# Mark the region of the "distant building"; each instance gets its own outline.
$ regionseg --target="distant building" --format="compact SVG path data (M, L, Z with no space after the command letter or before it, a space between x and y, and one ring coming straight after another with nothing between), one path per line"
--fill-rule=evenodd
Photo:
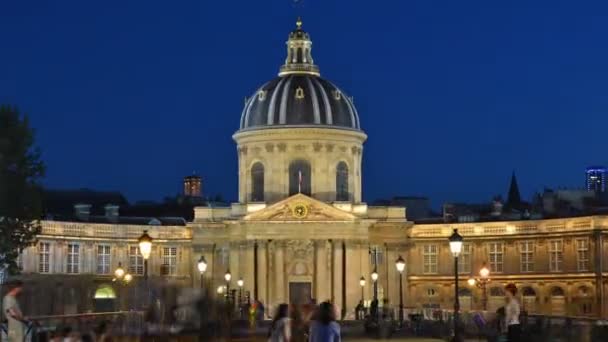
M586 168L586 190L601 193L606 192L606 175L608 171L605 167L601 166L594 166Z
M375 201L373 205L383 206L406 207L407 209L407 216L409 220L413 221L417 221L431 218L433 214L431 212L431 208L429 199L425 197L413 196L396 196L389 200L384 199Z
M184 189L184 196L189 197L202 197L202 184L201 177L195 175L185 176L183 181Z

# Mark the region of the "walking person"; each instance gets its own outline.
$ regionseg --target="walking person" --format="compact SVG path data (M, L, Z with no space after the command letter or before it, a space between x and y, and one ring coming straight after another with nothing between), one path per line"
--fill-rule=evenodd
M505 287L506 293L506 297L507 303L505 307L505 323L507 327L507 342L517 342L521 341L521 328L519 319L520 313L520 305L516 297L517 292L517 288L514 284L510 283Z
M284 303L280 304L274 317L272 322L268 336L269 338L268 342L290 342L291 338L291 320L289 317L289 306Z
M17 297L19 296L23 289L23 283L18 280L8 283L9 290L3 299L3 311L8 322L8 333L7 331L8 341L25 341L26 327L28 322L23 315L19 305Z
M320 304L318 313L316 319L311 325L309 342L341 342L340 326L336 321L336 311L332 304L328 302L325 302Z

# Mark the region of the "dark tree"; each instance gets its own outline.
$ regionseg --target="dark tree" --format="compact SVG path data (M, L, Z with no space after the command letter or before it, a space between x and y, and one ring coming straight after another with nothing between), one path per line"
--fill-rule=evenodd
M40 232L40 219L42 215L42 193L39 181L44 173L44 165L40 159L40 151L34 147L34 134L26 117L21 115L16 108L8 106L0 106L0 267L6 266L10 274L18 273L17 260L19 253L25 248L35 242L36 235Z

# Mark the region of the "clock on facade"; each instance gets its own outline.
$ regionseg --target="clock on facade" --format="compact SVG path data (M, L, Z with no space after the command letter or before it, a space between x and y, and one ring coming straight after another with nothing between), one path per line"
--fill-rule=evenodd
M296 218L300 218L298 219L305 218L308 214L308 208L305 204L301 203L296 203L292 208L292 215Z

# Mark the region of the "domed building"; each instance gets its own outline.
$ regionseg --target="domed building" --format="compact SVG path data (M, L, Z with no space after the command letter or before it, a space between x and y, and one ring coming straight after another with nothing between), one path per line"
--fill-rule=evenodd
M123 217L115 198L106 203L75 202L73 215L50 216L43 220L36 244L21 251L18 262L26 282L24 310L29 315L70 314L95 311L147 308L154 294L164 293L165 309L187 301L177 294L197 293L201 285L223 297L228 289L234 302L254 299L263 302L269 314L280 303L300 304L330 300L339 307L343 319L355 319L355 308L362 299L367 307L375 297L381 305L390 305L396 318L401 298L408 311L402 313L423 312L428 317L437 309L452 309L457 292L462 311L486 309L492 313L504 304L504 285L515 283L523 310L537 314L608 317L608 216L596 215L564 218L503 220L501 215L488 220L416 223L407 220L404 206L368 206L362 199L362 150L367 138L351 96L321 76L319 67L313 62L311 39L299 20L287 39L287 57L276 78L261 85L245 102L238 129L233 136L238 152L239 201L225 207L195 206L193 222L171 217ZM455 228L464 238L458 261L459 291L454 288L454 259L447 240ZM200 197L201 178L191 175L184 180L184 194L190 197ZM140 239L149 235L153 239L146 255L142 254ZM509 197L519 200L519 192L515 184ZM141 285L155 291L130 291Z
M361 130L359 116L351 98L336 86L321 77L319 69L313 62L311 37L302 29L302 22L298 20L296 29L290 33L287 43L287 57L277 77L264 84L247 99L240 119L240 129L232 136L238 145L239 159L239 203L261 202L272 203L297 193L301 193L326 202L334 201L356 203L361 202L361 174L362 146L367 137Z

